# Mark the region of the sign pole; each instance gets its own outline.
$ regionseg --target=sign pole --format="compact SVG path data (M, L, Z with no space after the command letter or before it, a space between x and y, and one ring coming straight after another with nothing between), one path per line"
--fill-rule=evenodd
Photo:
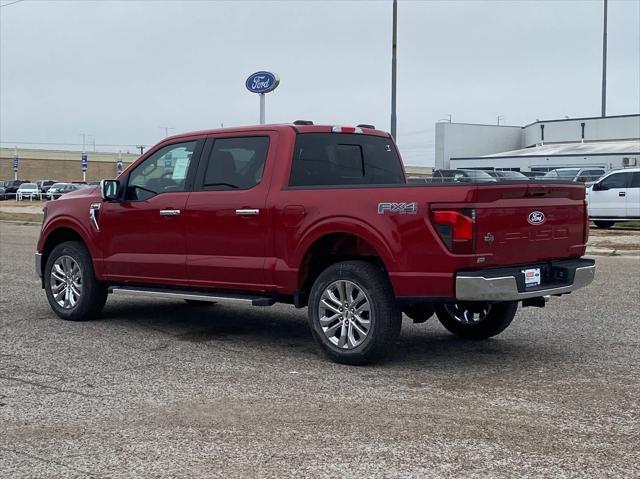
M265 94L274 90L278 87L280 81L277 75L273 73L265 71L260 71L252 74L245 80L245 86L250 92L259 94L260 109L259 124L265 124Z
M19 159L18 156L17 147L14 147L13 158L13 162L14 180L18 180Z
M83 150L81 158L81 163L83 182L86 182L86 172L88 165L88 158L86 152Z

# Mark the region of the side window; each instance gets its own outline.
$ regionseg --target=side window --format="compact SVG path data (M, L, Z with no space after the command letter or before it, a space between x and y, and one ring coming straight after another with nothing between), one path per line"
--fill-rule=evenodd
M260 183L263 173L269 145L269 137L237 137L233 138L216 139L207 162L202 189L208 191L237 189L244 190L252 188Z
M358 134L304 133L298 135L296 140L289 184L294 187L303 186L332 186L365 184L370 185L403 184L405 182L400 159L390 138Z
M133 170L129 178L126 194L126 200L146 200L160 193L185 191L186 178L192 156L196 146L196 141L169 145L156 152L146 159Z
M632 174L632 178L630 187L633 188L640 188L640 172L635 172L633 173Z
M630 173L616 173L610 175L601 182L602 189L610 189L623 188L627 187L628 181L627 182Z
M578 181L583 182L591 182L596 180L604 174L604 170L583 170L578 178Z

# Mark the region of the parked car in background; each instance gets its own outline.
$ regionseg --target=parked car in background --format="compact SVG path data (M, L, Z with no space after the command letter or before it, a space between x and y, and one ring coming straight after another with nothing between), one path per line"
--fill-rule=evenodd
M590 183L594 182L604 175L606 171L604 168L594 167L581 168L575 167L577 168L559 168L551 170L538 179L547 180L553 180L568 181L586 183Z
M5 200L6 198L6 194L5 183L4 181L0 181L0 200Z
M489 175L494 178L495 178L499 181L526 181L530 179L523 174L517 171L505 170L483 170Z
M30 180L10 180L5 182L5 194L8 200L10 198L15 198L18 188L24 183L28 183Z
M432 183L450 183L491 182L497 182L497 180L482 170L467 170L458 169L454 170L437 170L433 172Z
M546 173L547 172L535 171L522 171L524 172L520 172L528 178L531 179L539 178L545 175Z
M48 189L54 184L57 183L57 180L40 180L36 182L36 183L41 193L47 193Z
M634 221L640 220L640 168L631 168L610 172L587 189L588 214L590 219L598 228L610 228L617 222Z
M56 183L50 187L47 194L48 199L53 200L60 198L63 195L72 191L75 191L86 187L87 186L82 184L64 183Z
M36 183L22 183L17 190L17 195L16 200L30 199L40 199L40 192L38 187Z

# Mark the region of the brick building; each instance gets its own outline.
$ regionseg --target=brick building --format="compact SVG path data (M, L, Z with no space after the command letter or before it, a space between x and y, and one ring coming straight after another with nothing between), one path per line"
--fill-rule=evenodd
M81 158L81 151L74 151L35 149L23 149L19 148L17 152L19 159L19 166L18 179L23 179L34 181L49 179L61 181L82 181ZM114 178L117 173L116 164L118 153L92 152L87 152L88 158L88 166L86 174L86 181L96 181L107 178ZM14 180L13 163L13 148L0 148L0 180ZM132 162L140 155L134 154L122 154L123 168Z

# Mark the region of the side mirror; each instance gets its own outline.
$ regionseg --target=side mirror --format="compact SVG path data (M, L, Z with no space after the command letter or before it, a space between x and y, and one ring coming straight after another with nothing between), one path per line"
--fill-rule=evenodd
M101 196L103 201L115 201L119 198L120 184L120 180L101 180L100 184Z

